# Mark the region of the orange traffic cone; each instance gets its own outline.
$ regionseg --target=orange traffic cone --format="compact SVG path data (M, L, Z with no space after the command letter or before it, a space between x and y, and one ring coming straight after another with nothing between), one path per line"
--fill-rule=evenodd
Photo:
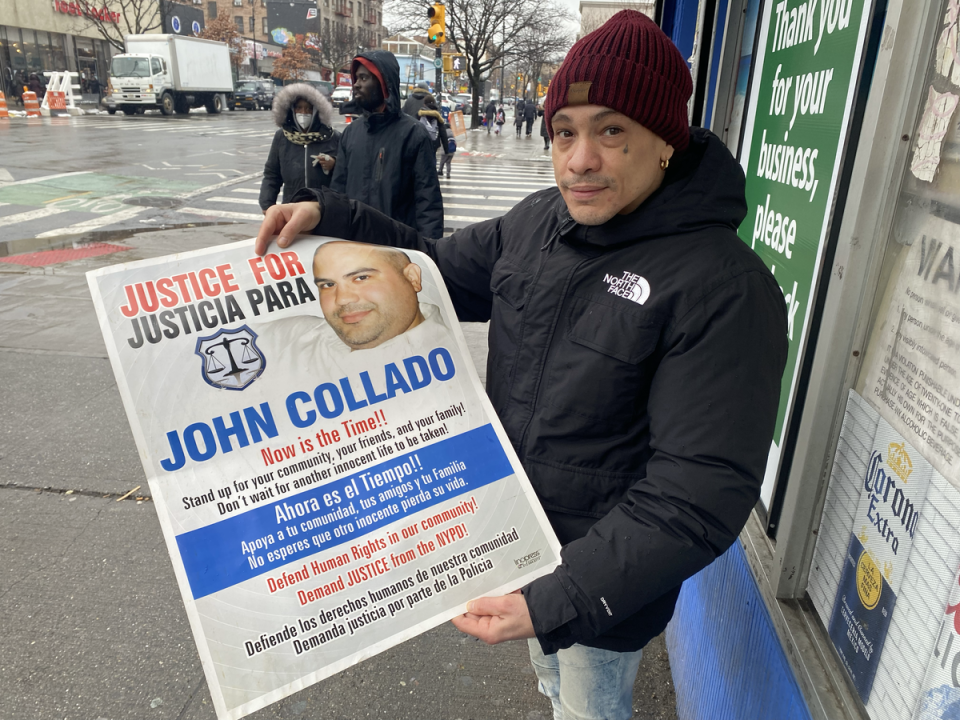
M0 91L0 119L9 118L9 114L4 94Z
M23 106L26 111L27 117L41 117L40 106L35 92L25 91L22 96Z

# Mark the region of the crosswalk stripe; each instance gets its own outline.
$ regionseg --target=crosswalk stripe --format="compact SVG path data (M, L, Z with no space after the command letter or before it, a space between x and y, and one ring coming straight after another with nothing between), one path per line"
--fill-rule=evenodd
M44 218L65 212L68 212L68 208L45 207L41 209L0 217L0 227L12 225Z
M101 216L69 226L41 233L35 236L39 238L52 237L69 234L78 234L99 229L106 226L122 222L131 219L145 210L147 208L141 207L136 207Z
M235 204L254 205L259 205L259 201L255 199L234 197L212 197L206 198L206 202L237 203Z
M491 200L502 200L518 202L526 197L525 191L517 191L515 196L503 195L464 194L450 193L441 193L444 199L448 198L478 200L478 199Z
M452 204L444 203L444 209L453 208L467 210L477 210L490 211L496 213L506 212L512 209L514 206L491 206L462 204Z
M493 219L495 219L490 217L455 216L451 216L445 215L444 218L445 222L449 221L454 222L461 222L470 223L481 222Z
M554 185L547 185L516 181L479 180L475 180L471 178L465 178L464 181L469 182L471 186L477 185L498 187L506 186L515 187L528 188L532 191L549 188ZM441 180L441 187L460 184L463 182L452 178L450 179Z
M553 172L544 169L527 167L504 168L500 166L492 167L488 165L480 166L475 166L464 164L458 164L456 167L466 172L478 175L491 175L500 176L512 173L525 173L530 176L541 178L547 180L553 180L554 176Z
M234 219L256 221L260 221L264 218L262 214L242 213L212 209L190 208L180 208L179 212L196 215L229 219Z
M56 179L81 175L89 174L93 171L76 171L74 172L70 172L36 177L18 181L0 183L0 187L8 187L13 185L17 186L29 184L34 184Z
M259 194L260 191L259 188L237 188L231 191L237 193L244 193Z

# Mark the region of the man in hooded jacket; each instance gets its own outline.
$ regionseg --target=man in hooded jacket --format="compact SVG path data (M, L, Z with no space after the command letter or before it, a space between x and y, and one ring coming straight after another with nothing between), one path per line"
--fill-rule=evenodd
M340 107L340 114L362 115L361 119L348 125L342 136L330 189L371 206L429 238L440 238L443 234L443 206L435 162L435 151L432 139L417 120L400 112L399 65L393 53L375 49L357 55L352 64L354 99Z
M461 321L490 321L487 392L563 547L560 566L511 595L475 599L453 623L460 629L489 643L526 638L542 692L552 701L555 718L621 720L632 717L632 692L643 646L667 627L683 582L722 554L736 539L758 499L777 413L780 383L787 351L784 295L770 271L735 232L747 212L743 171L720 140L707 130L689 128L686 112L693 84L682 55L653 21L637 11L624 10L575 44L554 77L545 107L557 186L530 195L502 217L473 225L440 240L429 240L366 207L326 190L300 192L297 203L271 209L261 227L256 250L262 254L274 233L283 248L302 230L349 239L370 240L429 253L440 268Z
M426 98L430 94L429 87L426 82L419 82L417 86L410 94L404 103L402 108L402 112L407 115L416 119L420 110L423 106Z

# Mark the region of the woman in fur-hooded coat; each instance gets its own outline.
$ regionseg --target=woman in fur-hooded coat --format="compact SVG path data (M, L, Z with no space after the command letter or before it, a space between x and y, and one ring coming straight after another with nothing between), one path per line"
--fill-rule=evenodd
M283 87L275 95L272 110L275 122L279 128L273 140L265 166L258 203L264 212L276 203L282 185L284 202L289 201L299 189L329 186L339 147L340 133L332 129L333 107L318 89L306 84L299 83Z

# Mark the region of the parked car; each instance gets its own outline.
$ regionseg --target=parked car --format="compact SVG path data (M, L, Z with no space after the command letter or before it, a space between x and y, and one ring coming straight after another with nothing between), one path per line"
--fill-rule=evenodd
M445 93L440 93L440 110L442 117L447 121L449 114L457 109L457 104L449 94Z
M240 80L235 87L231 109L244 108L248 110L272 108L274 93L274 86L272 82L256 80Z
M342 104L351 100L352 96L352 87L348 86L339 86L334 89L330 97L331 102L335 108L339 108Z
M468 93L461 93L454 96L454 99L458 105L454 110L461 110L465 116L471 114L472 110L472 95ZM481 100L481 106L483 105L482 98Z

